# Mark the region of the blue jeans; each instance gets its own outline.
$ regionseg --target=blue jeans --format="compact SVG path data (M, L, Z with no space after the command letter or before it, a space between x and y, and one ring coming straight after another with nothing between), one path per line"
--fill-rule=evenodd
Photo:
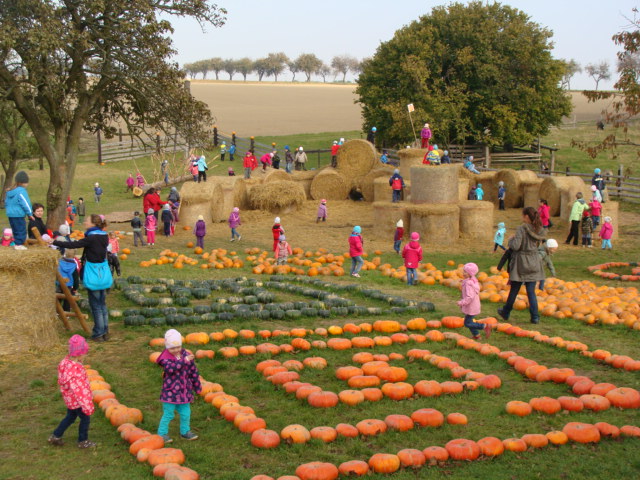
M592 216L593 228L594 232L600 223L600 216Z
M9 217L9 221L13 234L15 245L24 245L26 240L27 236L26 222L24 217Z
M290 173L292 172L293 164L289 162L288 161L285 165L285 169L286 173Z
M609 248L607 249L612 249L611 239L603 239L602 242L602 249Z
M251 175L252 169L248 167L246 168L244 168L244 178L246 179L250 179L251 177Z
M524 282L511 281L511 285L507 301L502 310L503 316L508 319L514 303L521 287L524 283L526 289L527 297L529 301L529 308L531 320L537 322L539 318L537 298L535 293L536 281Z
M237 238L241 237L240 236L236 230L235 228L231 228L231 237L232 239Z
M354 274L360 273L359 272L362 267L364 263L362 256L354 256L356 257L352 257L352 261L351 272L349 272L353 275Z
M106 290L91 290L87 289L90 308L94 319L94 327L92 333L93 338L101 337L108 332L108 310L106 304Z
M163 412L158 429L158 435L168 435L170 421L173 419L177 410L180 420L180 434L183 435L190 431L190 404L175 404L164 402L162 402Z
M76 418L80 417L78 442L82 442L88 439L88 433L90 422L90 416L83 413L81 407L76 409L67 409L67 414L54 431L53 435L58 438L62 438L66 430L75 422Z
M402 240L398 240L394 241L393 249L398 253L400 253L400 249Z
M545 280L541 280L539 283L539 290L544 290Z
M416 282L416 269L414 268L406 268L407 280L408 285L414 285Z
M479 323L475 322L474 315L465 315L464 320L464 326L470 330L471 334L475 337L479 335L484 329L486 325Z
M392 190L392 202L395 203L400 202L402 190Z

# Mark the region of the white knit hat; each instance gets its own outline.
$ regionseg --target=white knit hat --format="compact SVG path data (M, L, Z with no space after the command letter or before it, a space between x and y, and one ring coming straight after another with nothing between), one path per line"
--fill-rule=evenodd
M169 329L165 334L165 348L169 349L171 348L180 347L182 344L182 336L178 331L174 329Z
M558 242L554 239L548 239L546 243L547 248L558 248Z
M280 223L281 220L280 217L275 217L275 218L274 222L276 223Z
M403 225L403 220L401 219L397 222L396 226L399 227L401 227L402 229Z

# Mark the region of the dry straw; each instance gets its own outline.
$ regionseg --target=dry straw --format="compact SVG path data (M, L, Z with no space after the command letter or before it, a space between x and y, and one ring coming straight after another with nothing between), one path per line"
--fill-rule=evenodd
M310 189L311 197L315 200L325 199L330 200L343 200L347 199L350 189L350 185L347 179L335 169L331 168L325 168L314 177Z
M423 204L419 205L410 205L406 207L410 217L411 230L419 233L424 241L431 242L440 241L438 242L453 243L458 242L459 234L459 208L457 204Z
M543 179L538 179L533 183L524 183L524 197L523 206L526 207L530 206L537 209L539 204L540 194L540 189Z
M302 206L306 198L303 187L296 182L288 181L276 181L254 186L249 189L248 196L252 208L268 211L272 213L287 213L296 210Z
M300 184L303 188L307 199L311 199L311 186L313 179L319 172L319 170L311 170L307 171L297 171L293 172L290 179Z
M375 199L375 195L374 181L378 178L384 178L388 179L393 173L393 167L389 166L379 166L371 171L363 177L360 187L362 193L365 201L373 202Z
M587 186L581 178L576 176L561 177L548 177L544 179L540 187L540 198L545 200L549 203L551 217L560 215L561 197L561 192L564 191L576 193L581 192L587 195Z
M458 166L450 165L430 166L429 164L410 168L411 173L412 191L411 201L415 204L454 204L458 202Z
M506 208L517 208L523 206L524 196L524 184L533 184L538 178L536 173L530 170L519 170L506 169L498 171L495 177L495 183L502 181L506 190L505 201Z
M406 179L410 179L410 171L411 167L417 166L421 166L425 155L429 151L425 149L403 149L398 151L399 162L399 166L400 174Z
M375 149L371 143L365 140L355 139L357 140L350 140L340 147L337 162L337 171L341 174L350 182L355 178L366 175L372 169L373 169L378 161ZM351 188L353 186L349 183L348 187Z
M493 224L494 204L488 201L465 201L459 204L460 213L459 222L459 229L460 237L477 240L488 240L492 238L493 234Z
M218 177L219 179L213 193L212 199L210 205L210 210L211 220L214 222L222 222L227 221L229 214L236 205L235 197L236 185L240 180L238 177Z
M180 191L181 205L182 207L195 204L210 202L215 188L217 184L217 179L222 177L210 177L209 181L200 183L196 182L188 182L184 183Z
M395 231L398 220L403 220L403 226L407 239L411 230L410 217L407 209L408 203L394 203L386 201L372 203L373 217L375 220L375 227L372 232L380 238L388 239L392 239Z
M276 181L292 181L292 176L284 170L280 169L269 169L263 178L263 182L266 183Z
M59 342L58 334L56 329L58 320L55 309L55 274L60 256L58 252L46 247L31 247L25 251L17 251L11 248L0 248L0 296L2 300L3 314L0 318L0 355L7 355L31 350L40 351L56 346Z

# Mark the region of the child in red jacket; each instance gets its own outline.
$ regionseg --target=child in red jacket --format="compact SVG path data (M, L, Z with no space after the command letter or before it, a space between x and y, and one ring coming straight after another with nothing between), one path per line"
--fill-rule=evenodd
M349 238L349 253L352 260L351 272L351 276L359 278L360 277L359 272L363 265L364 261L362 257L363 253L363 241L361 235L361 226L354 226L352 233Z
M67 408L67 414L48 439L49 443L56 446L65 445L62 437L65 431L75 422L76 418L80 417L78 448L86 448L95 447L96 443L88 440L88 433L90 422L90 417L94 411L93 399L86 371L83 365L84 358L88 352L88 345L84 337L76 334L69 339L69 353L60 363L58 367L58 381L63 399Z
M393 247L397 254L400 254L400 249L402 241L404 235L403 220L401 219L397 222L396 226L396 230L394 234L394 247Z
M274 225L272 226L273 246L273 251L275 252L278 245L279 240L280 236L285 234L284 228L281 225L281 221L280 217L275 217L274 221Z
M423 256L422 248L419 243L420 237L416 231L411 234L411 241L403 248L402 255L404 259L404 263L406 270L407 278L407 282L410 286L416 284L416 271Z

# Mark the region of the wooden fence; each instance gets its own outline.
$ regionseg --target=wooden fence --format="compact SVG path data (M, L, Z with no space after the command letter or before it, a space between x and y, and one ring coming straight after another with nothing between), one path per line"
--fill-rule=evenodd
M156 154L165 153L172 154L178 152L188 152L189 146L183 139L177 136L170 136L162 137L158 135L145 141L131 137L124 139L120 132L118 140L106 142L102 140L100 132L97 133L97 141L98 163L105 163L140 158Z

